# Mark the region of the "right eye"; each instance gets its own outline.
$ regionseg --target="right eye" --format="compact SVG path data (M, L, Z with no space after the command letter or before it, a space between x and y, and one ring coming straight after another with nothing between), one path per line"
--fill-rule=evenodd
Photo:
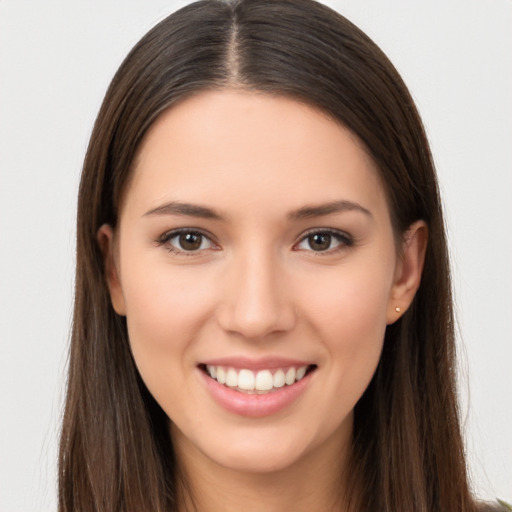
M193 254L205 250L215 248L214 242L207 236L203 233L196 230L183 229L166 232L158 241L160 245L165 245L170 252L181 254Z

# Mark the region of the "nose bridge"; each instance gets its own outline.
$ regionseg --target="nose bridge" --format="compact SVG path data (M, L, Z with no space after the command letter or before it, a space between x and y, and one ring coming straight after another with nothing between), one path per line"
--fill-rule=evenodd
M253 246L233 257L230 270L226 276L229 281L226 286L227 292L224 300L221 324L226 331L236 332L247 338L261 338L271 333L290 330L294 323L293 305L288 297L286 284L278 256L271 249L262 247L257 248Z

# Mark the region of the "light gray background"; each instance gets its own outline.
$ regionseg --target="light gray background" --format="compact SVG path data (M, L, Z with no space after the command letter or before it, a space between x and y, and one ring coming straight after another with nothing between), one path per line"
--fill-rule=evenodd
M109 81L128 50L151 26L187 1L99 0L0 0L0 512L51 511L56 509L56 450L65 374L66 352L72 305L75 200L80 169L92 124ZM445 203L453 263L460 338L465 343L460 352L462 399L468 453L476 492L481 496L512 498L512 139L512 0L432 0L428 2L389 0L335 0L328 2L367 32L388 54L407 82L424 118L438 168Z

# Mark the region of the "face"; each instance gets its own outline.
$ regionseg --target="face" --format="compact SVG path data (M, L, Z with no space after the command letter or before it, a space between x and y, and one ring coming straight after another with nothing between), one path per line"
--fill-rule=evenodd
M287 468L323 453L338 457L351 437L353 408L370 381L380 357L386 325L396 320L412 299L421 268L416 231L412 231L399 259L386 199L376 168L352 133L315 110L294 100L228 90L202 93L164 112L152 127L139 150L130 184L125 191L115 234L108 226L102 227L98 237L106 252L111 298L117 313L126 316L131 346L138 369L150 392L172 421L171 434L179 452L239 471L265 472Z

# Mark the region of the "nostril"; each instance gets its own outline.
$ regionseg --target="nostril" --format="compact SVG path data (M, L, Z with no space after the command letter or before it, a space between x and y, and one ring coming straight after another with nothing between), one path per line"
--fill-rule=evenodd
M258 268L246 269L242 278L237 279L238 276L231 276L229 280L231 284L228 288L229 292L224 295L222 303L218 305L216 317L221 328L231 334L237 334L248 340L259 341L271 334L289 331L294 328L296 320L293 302L283 295L283 287L274 281L271 275L264 276Z

